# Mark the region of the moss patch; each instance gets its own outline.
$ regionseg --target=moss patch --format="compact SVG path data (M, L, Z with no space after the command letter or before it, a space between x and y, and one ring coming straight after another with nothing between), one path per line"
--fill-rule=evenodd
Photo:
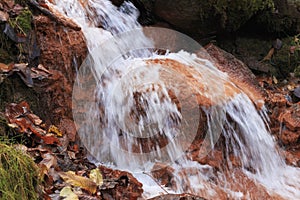
M10 23L12 27L13 27L19 32L26 35L32 30L32 19L33 19L31 11L27 8L26 8L14 19L10 19Z
M38 177L38 171L36 166L32 159L27 155L19 150L17 150L13 147L2 143L0 143L0 200L20 200L18 199L26 200L31 200L38 199L38 195L36 191L36 188L39 182Z

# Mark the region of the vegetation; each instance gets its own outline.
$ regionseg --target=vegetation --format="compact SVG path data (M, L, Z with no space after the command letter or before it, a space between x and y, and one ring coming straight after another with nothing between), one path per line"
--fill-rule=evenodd
M32 159L27 155L20 150L18 150L14 147L0 142L0 199L7 200L31 200L38 199L38 195L36 191L37 186L39 182L38 175L38 171L36 165Z
M31 25L32 21L32 15L31 11L27 8L26 8L14 19L10 19L10 24L12 27L17 29L17 31L25 35L26 35L31 31L32 27Z
M294 72L296 76L300 77L300 34L299 34L295 36L294 36L291 42L290 52L289 57L289 65L293 60L295 64Z
M213 7L215 11L215 15L219 15L221 18L221 26L226 29L230 31L235 31L255 14L260 11L265 10L272 10L274 9L274 5L273 0L255 0L257 1L249 0L235 0L231 1L223 0L222 0L215 1L207 1L207 3L209 7Z

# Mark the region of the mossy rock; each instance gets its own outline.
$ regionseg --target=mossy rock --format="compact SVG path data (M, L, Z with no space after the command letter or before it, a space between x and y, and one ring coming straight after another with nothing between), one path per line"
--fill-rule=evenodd
M38 199L37 188L39 184L38 169L36 165L32 159L26 154L12 146L7 145L0 142L0 200L33 200Z
M191 32L205 35L211 32L222 31L232 32L237 30L253 16L260 11L267 10L272 10L274 7L273 0L234 0L230 1L224 0L209 0L205 1L201 0L164 0L156 0L154 8L155 14L164 20L168 22L180 30L187 32Z
M274 42L274 39L266 39L254 37L249 37L241 36L236 38L233 40L224 40L218 41L218 45L225 50L234 54L238 58L244 62L248 67L258 73L267 73L274 76L278 78L284 78L288 77L291 73L295 73L295 75L300 75L300 51L296 51L292 54L290 50L293 43L294 37L287 37L281 39L282 43L282 47L278 50L277 49L270 60L264 60L265 57L271 49Z
M245 27L248 31L252 31L269 34L274 34L278 37L285 37L293 35L299 33L300 29L300 0L274 0L274 11L264 12L259 12L254 18L249 21Z

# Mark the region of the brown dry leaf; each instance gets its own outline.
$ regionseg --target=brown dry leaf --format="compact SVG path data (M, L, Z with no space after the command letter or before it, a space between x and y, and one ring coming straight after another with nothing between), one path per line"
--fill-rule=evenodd
M30 120L32 123L35 123L33 124L38 126L42 124L42 120L36 115L32 113L29 113L27 116Z
M47 153L42 155L43 159L39 164L42 164L46 166L48 170L49 169L52 167L55 167L57 165L57 161L56 157L50 154L51 153Z
M43 140L42 142L46 144L52 145L54 144L61 145L61 143L58 139L58 138L55 137L50 135L45 135L47 136L41 136L39 137Z
M101 186L103 183L103 177L99 169L100 168L96 168L92 170L91 169L90 176L89 174L90 179L96 183L98 185L96 186Z
M95 194L97 189L97 184L93 181L88 178L76 175L74 172L70 171L66 172L63 172L59 173L59 174L63 180L67 183L71 184L73 186L80 187L85 190L89 191L90 193Z
M261 62L266 61L270 61L275 51L275 49L273 48L271 48L268 53L263 59Z
M0 12L0 20L1 22L5 22L8 21L9 17L8 13L1 11Z
M0 72L2 72L7 73L11 71L13 67L13 65L9 64L11 65L7 65L3 63L0 63ZM1 17L1 10L0 12L0 19Z

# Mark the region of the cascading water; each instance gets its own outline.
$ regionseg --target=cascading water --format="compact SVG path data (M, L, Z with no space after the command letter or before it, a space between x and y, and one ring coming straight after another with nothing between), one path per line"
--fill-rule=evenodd
M74 118L80 121L78 131L82 141L94 157L103 164L133 172L144 185L145 197L151 196L164 192L160 189L149 187L153 182L150 178L140 173L151 169L155 163L160 162L168 164L174 168L174 188L168 188L168 192L179 193L192 193L212 198L216 197L219 190L225 191L228 198L251 198L251 194L245 194L232 186L238 179L232 175L231 182L222 171L215 173L212 167L193 161L209 154L219 138L223 140L223 154L227 170L235 170L230 155L237 157L240 163L239 168L244 175L258 182L268 189L270 193L276 193L285 198L290 199L300 198L299 186L300 182L300 173L298 169L287 166L276 150L275 142L268 132L263 119L264 114L259 115L250 99L237 87L229 81L227 75L217 70L210 61L184 51L169 53L167 49L162 56L151 51L157 47L150 39L146 37L136 20L138 12L131 3L125 2L120 8L116 8L107 0L91 0L87 1L75 0L58 0L48 5L79 23L86 38L90 54L80 72L73 93L77 99L76 104L80 104L80 100L85 101L83 107L84 112ZM189 155L184 155L195 138L201 136L205 145L199 146L199 153L191 159ZM205 123L204 127L199 131L199 123Z

